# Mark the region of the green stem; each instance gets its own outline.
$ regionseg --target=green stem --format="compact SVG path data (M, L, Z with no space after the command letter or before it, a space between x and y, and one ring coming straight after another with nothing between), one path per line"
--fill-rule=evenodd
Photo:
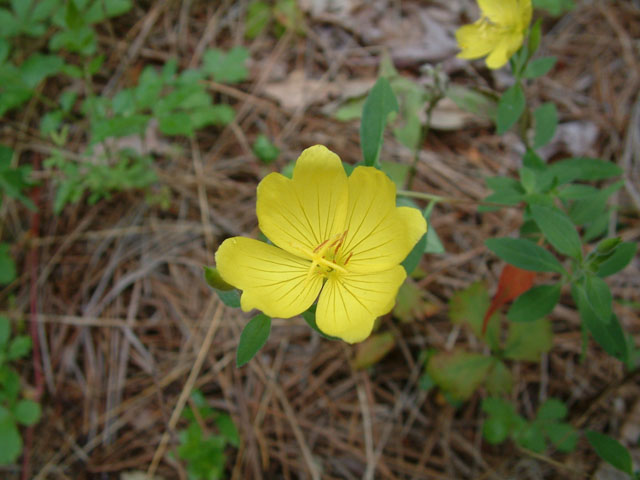
M518 205L509 205L500 203L480 201L471 199L456 198L452 197L447 197L431 194L421 192L417 192L409 190L400 190L395 193L399 196L414 198L431 201L438 203L461 204L472 204L504 208L518 208Z

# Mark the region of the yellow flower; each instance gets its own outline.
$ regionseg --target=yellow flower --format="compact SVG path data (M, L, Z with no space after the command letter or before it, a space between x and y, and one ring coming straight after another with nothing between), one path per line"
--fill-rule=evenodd
M458 58L471 59L479 58L488 55L485 62L490 69L498 69L508 62L509 58L521 47L532 16L532 5L531 0L477 0L482 13L482 17L473 24L463 26L456 31L456 38L462 51L458 54Z
M298 159L291 180L278 173L268 174L257 187L257 214L260 228L274 245L243 237L235 237L225 240L216 253L217 268L224 280L242 291L241 306L244 312L256 308L273 317L290 318L307 310L319 296L316 312L316 322L321 331L351 343L363 341L371 332L375 318L389 312L393 307L398 289L407 275L400 264L426 231L426 222L418 209L395 206L395 186L384 173L372 167L358 166L348 178L339 157L324 146L316 145L305 150Z

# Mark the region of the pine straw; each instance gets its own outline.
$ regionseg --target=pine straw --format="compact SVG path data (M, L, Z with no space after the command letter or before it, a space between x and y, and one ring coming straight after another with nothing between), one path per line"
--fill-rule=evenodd
M238 337L249 316L220 305L203 281L201 266L212 262L212 252L228 235L256 235L255 186L262 176L294 159L305 146L323 142L349 163L359 160L357 124L344 125L322 116L316 106L288 113L259 92L271 73L303 66L309 76L374 78L376 57L340 26L310 23L313 32L321 28L342 41L342 50L329 50L318 35L261 37L252 44L252 82L238 88L212 84L211 92L237 106L238 120L225 130L206 129L176 155L157 159L158 174L172 194L168 211L147 204L142 194L124 193L93 206L70 206L58 218L51 213L52 188L46 181L39 238L22 238L20 253L38 248L37 314L46 384L43 421L37 426L32 456L34 478L115 478L124 470L148 470L157 451L160 475L166 478L187 478L183 465L168 454L178 442L171 418L180 396L188 393L188 379L200 352L202 368L190 377L214 408L230 413L242 434L241 448L227 450L229 478L408 479L586 478L599 462L583 440L574 454L541 456L522 451L509 442L494 448L481 439L480 394L456 410L438 393L420 391L417 380L422 371L420 352L426 348L450 350L454 345L483 351L477 339L450 324L446 311L403 325L386 316L381 324L397 336L398 348L369 371L352 370L353 347L320 339L299 319L274 321L271 337L259 354L243 369L234 367ZM615 162L623 156L629 120L640 80L636 40L640 35L640 15L631 2L598 3L581 7L557 22L546 21L544 46L560 59L556 73L530 90L540 100L556 100L563 120L589 120L601 127L596 153ZM580 362L582 333L567 291L553 314L554 348L539 364L513 364L516 382L512 398L529 418L544 399L555 396L567 401L574 426L604 430L616 435L639 397L637 378L625 377L622 367L591 342L586 361ZM122 17L100 32L111 76L100 79L108 95L131 82L144 65L178 55L183 66L197 65L206 46L238 43L245 2L182 2L182 6L166 1ZM418 284L432 303L444 307L454 292L481 278L494 288L502 265L482 246L485 238L513 234L522 222L517 209L478 215L473 204L438 205L432 218L448 254L424 258L422 265L427 274ZM483 176L515 173L518 167L517 143L477 128L449 133L431 133L421 153L415 190L478 201L486 195ZM31 109L12 120L1 132L28 161L42 154L43 142L36 137L37 112ZM640 302L640 266L638 261L609 281L616 298ZM259 132L268 132L284 150L276 166L264 167L251 155L249 145ZM625 240L640 240L637 210L625 192L619 193L617 223ZM11 288L17 295L12 317L24 319L28 312L29 278L26 272ZM17 238L30 227L25 212L12 205L6 212L6 226ZM637 309L616 303L615 311L636 339L640 335ZM412 155L389 138L383 152L387 159L408 163ZM454 80L471 84L488 80L470 69L454 74ZM82 152L84 136L79 130L67 150ZM637 181L639 165L630 160L626 176ZM159 447L165 431L169 435L167 451ZM23 378L32 378L27 364L23 365ZM209 330L212 346L202 345Z

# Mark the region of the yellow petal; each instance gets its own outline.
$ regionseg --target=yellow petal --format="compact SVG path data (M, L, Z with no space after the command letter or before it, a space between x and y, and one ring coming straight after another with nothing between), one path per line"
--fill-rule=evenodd
M426 230L426 222L418 210L405 207L399 208L395 206L395 185L383 172L371 167L357 167L349 178L349 211L346 223L347 235L344 243L340 248L341 259L347 270L355 272L367 273L386 270L400 263L408 254Z
M315 301L322 286L322 279L319 275L307 276L310 262L274 246L252 239L241 237L234 237L224 241L215 254L217 269L226 282L243 291L241 298L241 308L246 311L256 308L273 317L290 318L303 312Z
M489 68L494 69L500 68L506 64L514 53L519 49L522 44L523 38L523 34L516 32L515 33L504 35L486 59L486 64Z
M301 255L300 246L311 252L322 242L343 232L346 213L348 192L346 175L339 157L324 146L316 145L303 151L297 161L291 180L278 173L271 173L258 184L256 208L260 229L274 244L294 254Z
M520 3L525 3L520 0L478 0L478 4L484 16L490 20L495 24L506 26L515 25L519 18Z
M391 269L377 273L357 274L353 273L330 275L320 295L316 311L316 322L319 329L328 335L338 337L349 343L359 342L367 338L371 332L376 318L387 313L392 309L398 289L406 277L404 269L400 266L396 266Z
M523 32L527 29L531 21L532 17L532 0L519 0L519 18L520 22L519 29Z
M482 57L490 53L499 40L499 32L497 28L491 25L484 20L479 20L473 24L460 27L456 32L456 38L461 51L457 56L466 59L474 59Z

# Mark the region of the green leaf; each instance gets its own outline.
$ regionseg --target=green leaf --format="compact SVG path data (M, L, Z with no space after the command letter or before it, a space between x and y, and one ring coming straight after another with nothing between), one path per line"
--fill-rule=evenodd
M6 346L10 337L11 331L11 326L9 318L3 315L0 315L0 351L3 351L5 346ZM0 366L2 363L0 360Z
M240 308L241 306L240 293L236 289L224 291L224 290L215 289L215 291L221 301L227 306L233 308Z
M578 433L569 423L549 423L542 427L545 433L549 438L553 445L561 452L570 452L576 449L578 439Z
M615 439L611 437L592 430L585 431L586 438L599 456L604 460L619 470L633 476L632 461L629 451Z
M190 121L194 129L198 129L208 125L222 126L227 125L233 121L235 116L235 111L231 106L224 104L207 106L195 108L189 112Z
M353 361L353 366L356 370L369 368L380 361L383 358L395 347L396 343L394 335L390 332L386 332L378 334L373 334L364 341L359 344L358 343L356 355Z
M582 254L582 247L579 235L573 223L565 213L556 208L551 208L540 205L530 205L530 209L533 217L542 232L551 245L559 252L577 259L581 258Z
M211 287L215 289L226 291L232 290L236 288L226 282L224 280L217 269L218 268L213 267L203 266L204 273L207 284Z
M597 275L600 277L606 277L614 274L625 268L635 256L638 244L631 242L624 242L619 244L612 255L600 264L597 271Z
M11 418L8 418L1 422L0 423L0 465L7 465L15 462L22 451L22 439L14 422Z
M248 39L254 39L266 28L271 18L271 8L266 2L259 0L254 0L249 5L247 9L247 14L245 20L245 37Z
M581 157L576 157L563 160L550 164L541 176L545 180L544 184L551 185L556 181L559 186L568 183L578 180L587 181L594 181L607 179L613 177L620 176L624 171L614 163L595 158Z
M485 379L489 371L493 365L494 359L491 357L464 351L456 351L452 352L440 352L433 355L429 360L427 367L427 372L440 388L449 393L454 399L461 400L465 400L469 398Z
M60 110L54 110L56 111L47 112L42 118L40 122L40 131L43 136L48 137L52 133L57 132L59 128L62 123L64 116L64 112Z
M19 30L19 25L14 17L8 10L4 9L0 9L0 36L5 38L12 37L18 34Z
M536 418L538 420L561 420L565 418L567 414L567 408L563 402L559 400L554 398L548 399L539 407Z
M542 453L546 447L544 436L541 426L535 422L530 424L526 424L518 431L514 433L514 440L522 447L538 453Z
M132 135L142 135L145 131L151 117L147 115L136 114L127 117L119 116L111 118L102 118L92 122L91 131L92 136L91 141L92 144L98 143L110 137L122 137Z
M510 371L502 361L494 358L494 364L492 369L488 372L485 384L486 388L490 395L506 395L510 393L513 385L513 378Z
M26 86L30 88L34 88L45 78L59 72L64 64L64 60L56 55L45 55L37 53L32 55L20 66L21 76Z
M531 79L538 78L545 75L555 66L557 59L554 55L549 57L544 57L535 59L529 62L523 73L523 78Z
M553 342L553 335L550 322L545 317L532 322L524 323L509 323L509 331L504 350L504 356L513 360L539 362L541 354L547 352L551 349Z
M608 285L602 278L595 276L586 276L584 283L584 288L586 299L593 311L601 322L605 323L609 323L613 313L612 308L612 295Z
M236 447L238 447L240 443L240 436L236 426L231 417L227 414L219 414L215 420L216 425L223 436L227 441L227 442Z
M505 133L516 123L524 111L526 102L524 93L520 84L516 83L503 93L498 103L496 123L497 125L497 132L500 136Z
M236 357L236 366L241 367L251 360L254 356L264 345L269 337L271 326L271 318L264 314L258 314L252 318L244 328L241 334Z
M260 134L256 139L252 147L254 154L259 158L262 163L266 164L270 164L277 159L280 153L280 149L271 142L266 135Z
M407 275L411 275L415 270L419 264L422 257L425 252L425 250L427 243L427 233L420 238L409 254L401 264L404 268L407 273Z
M383 135L387 120L390 113L399 111L399 106L396 98L387 79L379 77L376 83L369 93L363 108L362 119L360 129L360 138L364 161L365 165L379 167L379 157L383 139Z
M446 89L445 96L449 98L461 109L474 114L480 117L491 119L495 118L497 105L495 100L491 97L483 92L459 85L453 84Z
M541 39L541 34L542 36L541 30L542 18L538 18L530 30L528 44L528 49L530 57L534 55L537 51L539 47Z
M244 47L237 46L227 52L217 49L210 49L205 52L203 59L203 71L211 75L215 81L223 83L236 83L244 81L248 78L248 71L246 66L246 62L249 58L249 51Z
M479 281L472 284L464 290L458 291L452 296L449 302L450 311L449 313L452 323L457 324L466 324L478 338L485 338L492 350L496 350L499 346L500 315L496 313L490 318L486 333L486 338L483 336L482 331L484 316L490 304L490 298L486 287L483 282Z
M550 142L554 136L558 123L558 116L555 104L551 102L547 102L538 107L533 113L535 126L533 145L534 149L540 148Z
M548 251L529 240L518 238L503 237L499 238L486 239L485 244L492 252L505 261L521 269L532 271L564 273L564 269L558 260Z
M553 285L542 285L534 287L524 293L517 298L511 306L507 314L507 318L513 322L532 322L541 318L551 313L560 298L561 292L561 284L555 284Z
M556 17L568 11L572 10L575 6L574 0L533 0L533 6L538 9L542 9L547 11L551 15Z
M487 397L483 399L481 409L488 414L488 418L483 422L483 437L491 444L498 444L507 439L518 422L520 418L516 412L513 405L509 402L500 398Z
M12 282L16 277L16 266L14 261L10 254L9 245L5 243L0 243L0 284L7 284Z
M183 112L171 112L168 114L160 117L158 126L160 131L166 135L181 135L190 137L194 134L194 129L192 124L190 114Z
M98 23L103 21L108 18L119 16L129 11L133 6L131 0L98 0L93 2L87 11L83 15L85 23Z
M27 426L31 426L37 423L41 416L41 408L39 404L31 400L20 400L13 409L13 414L16 421L21 424Z
M606 321L600 318L594 309L582 285L572 284L571 293L577 305L583 324L592 335L595 341L609 354L625 363L628 355L627 344L624 333L617 317L614 315Z
M14 360L26 356L31 350L32 345L32 341L30 337L25 335L14 337L10 343L9 348L7 352L7 360Z
M0 37L0 66L6 61L9 56L10 51L11 47L8 41ZM0 23L0 31L2 26Z

